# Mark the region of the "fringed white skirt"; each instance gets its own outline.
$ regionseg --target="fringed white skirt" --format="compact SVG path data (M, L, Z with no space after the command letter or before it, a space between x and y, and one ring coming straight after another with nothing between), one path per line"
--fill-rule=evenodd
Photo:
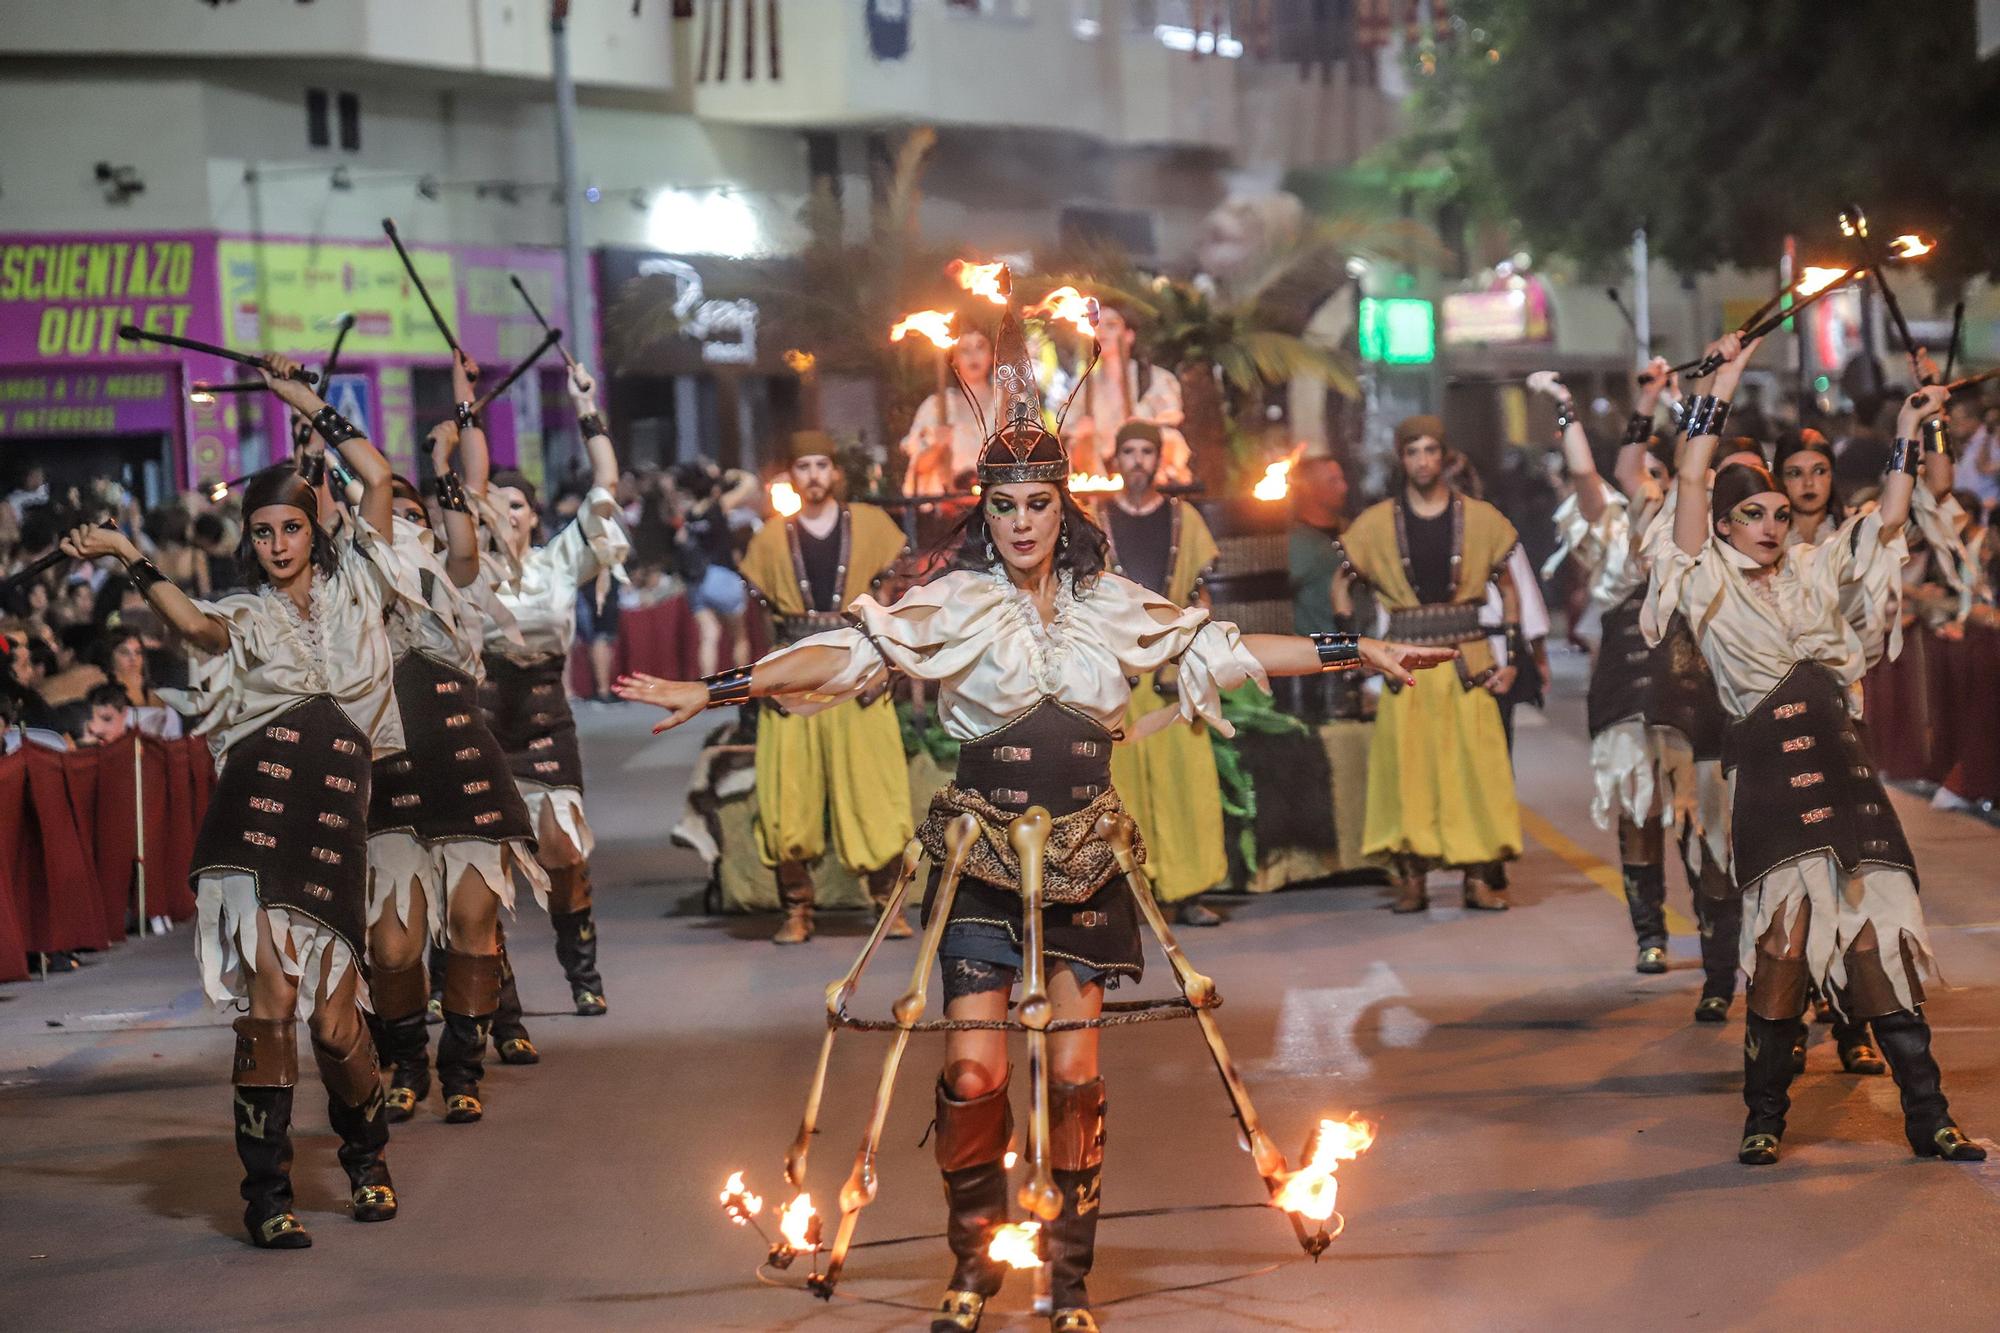
M568 787L550 787L528 780L516 780L526 805L537 840L536 860L545 868L558 869L580 864L588 859L594 848L594 835L584 810L581 791Z
M1802 906L1811 906L1806 938L1806 958L1811 975L1822 994L1838 1002L1847 985L1846 952L1867 924L1873 924L1883 966L1903 1009L1916 1007L1906 970L1901 964L1902 944L1925 982L1936 976L1936 966L1916 885L1904 869L1866 864L1850 876L1833 856L1822 853L1784 864L1746 888L1739 961L1747 974L1754 976L1758 941L1780 920L1788 935Z
M368 922L371 927L391 908L406 927L411 921L413 883L423 886L429 937L440 944L449 944L450 924L447 899L469 875L476 890L490 892L510 915L515 911L515 875L529 886L540 906L546 907L549 884L548 873L529 852L526 839L511 839L501 843L469 838L430 843L402 831L372 835L369 840L369 881Z
M280 907L265 907L259 902L254 877L238 871L209 871L198 876L195 949L205 991L213 1006L230 1009L248 996L249 976L258 955L260 913L274 931L273 945L284 973L298 984L297 1017L310 1020L321 993L332 994L356 964L354 952L343 938L316 920ZM373 1011L365 978L357 974L357 996L363 1009Z

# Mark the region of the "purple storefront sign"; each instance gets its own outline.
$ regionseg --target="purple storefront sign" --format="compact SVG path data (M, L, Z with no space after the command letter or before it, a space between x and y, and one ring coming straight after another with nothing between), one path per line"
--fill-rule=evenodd
M19 437L178 433L180 424L176 393L179 378L170 367L105 365L40 372L0 370L0 436Z

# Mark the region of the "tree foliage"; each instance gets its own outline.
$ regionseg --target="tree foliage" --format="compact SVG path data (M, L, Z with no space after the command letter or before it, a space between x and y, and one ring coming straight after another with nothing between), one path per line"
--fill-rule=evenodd
M1726 263L1767 268L1791 233L1814 255L1842 253L1836 214L1849 201L1863 205L1879 233L1922 231L1945 244L1929 275L1944 286L2000 266L2000 62L1977 59L1972 0L1460 0L1461 33L1421 88L1411 146L1452 167L1468 197L1496 200L1519 224L1532 246L1588 261L1609 260L1643 222L1656 255L1696 272Z

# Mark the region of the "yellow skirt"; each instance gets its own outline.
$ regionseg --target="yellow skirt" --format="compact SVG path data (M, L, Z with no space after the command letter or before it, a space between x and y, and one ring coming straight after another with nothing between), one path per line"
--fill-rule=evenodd
M1177 723L1140 742L1114 746L1111 763L1112 784L1137 824L1147 848L1147 868L1158 898L1170 902L1189 898L1221 883L1229 875L1220 794L1211 742L1204 729ZM1154 676L1148 672L1134 687L1124 722L1128 733L1141 717L1157 709L1174 705L1157 692Z
M1372 742L1363 854L1368 856L1407 855L1457 867L1519 856L1522 838L1514 781L1496 699L1484 689L1464 689L1455 670L1448 666L1416 673L1417 685L1382 697Z
M829 826L840 863L856 873L876 869L899 857L914 831L906 760L894 704L887 696L871 704L846 703L805 717L766 710L759 719L755 763L758 816L756 827L760 857L767 866L787 861L816 861L827 851Z

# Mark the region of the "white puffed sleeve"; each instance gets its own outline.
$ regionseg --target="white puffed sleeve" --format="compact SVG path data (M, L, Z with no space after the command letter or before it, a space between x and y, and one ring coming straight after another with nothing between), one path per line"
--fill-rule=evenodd
M1908 557L1906 537L1901 531L1885 540L1879 513L1872 511L1850 518L1826 540L1810 547L1794 548L1787 557L1801 582L1826 596L1837 599L1842 616L1860 637L1868 663L1899 656L1902 642L1902 567Z
M1154 671L1171 662L1178 662L1179 708L1184 721L1204 721L1226 737L1234 735L1233 727L1221 716L1221 694L1252 680L1268 694L1270 685L1262 664L1245 648L1236 625L1213 621L1205 607L1181 608L1124 577L1107 574L1099 576L1077 618L1078 630L1102 641L1129 676Z
M618 518L615 497L607 488L593 487L586 495L574 521L546 545L530 553L527 560L543 562L551 584L577 588L607 568L622 579L622 565L630 552L630 541Z
M1641 630L1649 644L1657 645L1665 636L1667 625L1676 612L1683 614L1692 626L1700 626L1701 611L1713 603L1722 592L1724 552L1716 550L1717 542L1711 538L1700 555L1690 556L1673 540L1651 543L1649 583L1640 618Z
M771 663L807 648L834 648L848 655L838 674L814 691L774 696L788 711L807 714L860 694L878 683L889 668L920 680L947 681L967 675L981 657L996 650L999 633L1006 625L1008 606L993 580L956 572L908 591L893 604L885 605L868 594L860 597L847 608L860 625L810 636L761 660Z

